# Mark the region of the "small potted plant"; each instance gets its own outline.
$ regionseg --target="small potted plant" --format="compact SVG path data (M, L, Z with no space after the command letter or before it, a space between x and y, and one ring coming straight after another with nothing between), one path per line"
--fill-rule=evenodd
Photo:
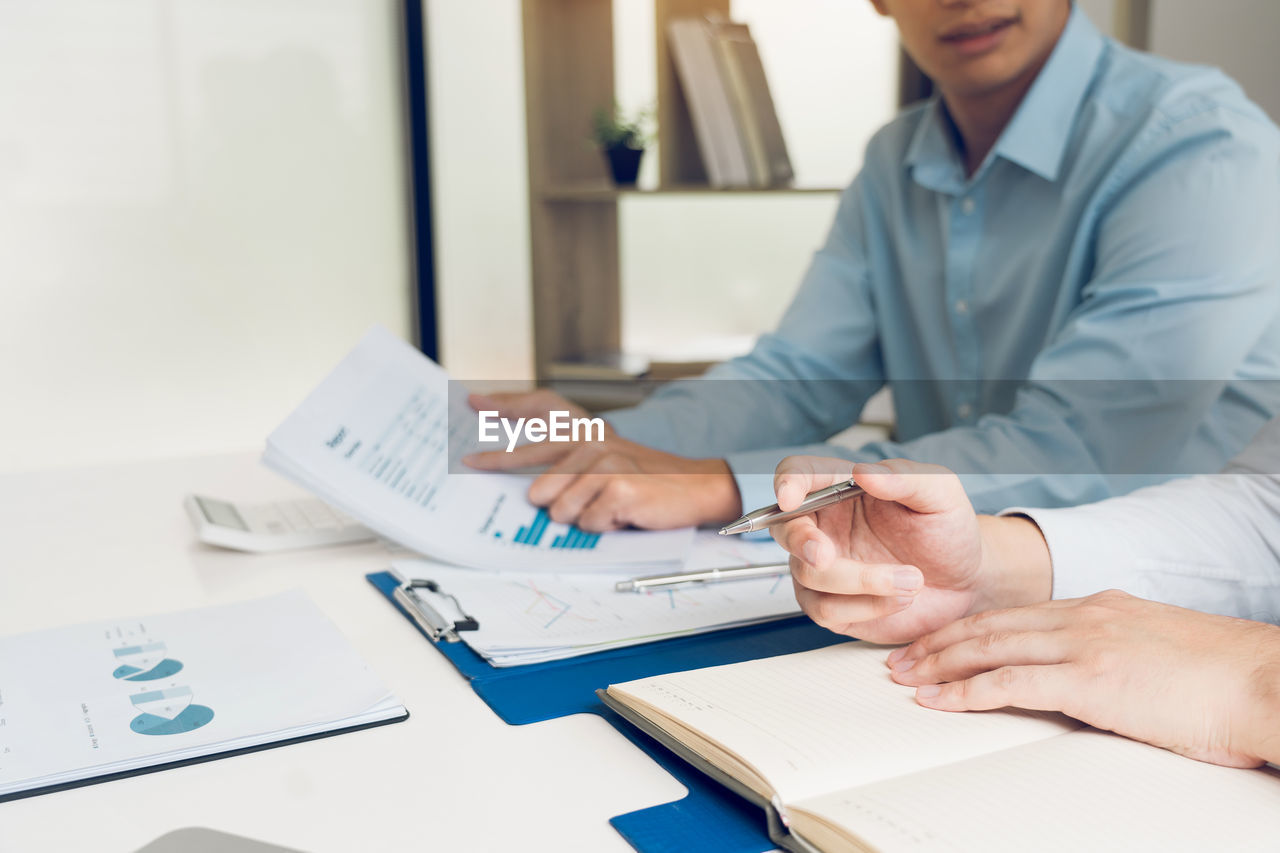
M598 107L593 116L593 140L607 159L614 182L620 186L633 186L636 182L641 160L648 137L649 110L641 110L630 117L623 113L615 101L610 108Z

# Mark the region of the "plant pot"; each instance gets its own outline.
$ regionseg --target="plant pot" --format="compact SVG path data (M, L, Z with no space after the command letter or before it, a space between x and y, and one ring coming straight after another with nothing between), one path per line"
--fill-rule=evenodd
M615 145L607 148L603 151L608 161L614 184L621 186L633 186L636 182L642 157L644 153L644 148L638 149L623 145Z

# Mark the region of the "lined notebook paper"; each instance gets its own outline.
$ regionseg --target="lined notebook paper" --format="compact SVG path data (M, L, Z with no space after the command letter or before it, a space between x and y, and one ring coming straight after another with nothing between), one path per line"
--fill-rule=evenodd
M887 648L852 643L803 653L648 678L609 687L606 701L634 722L656 730L669 745L700 766L708 765L755 792L753 799L778 814L791 830L774 832L777 843L798 850L797 838L822 850L934 851L1227 850L1275 850L1280 826L1280 774L1273 769L1243 770L1213 766L1087 727L1060 715L1006 710L975 713L950 713L925 709L914 701L914 690L891 682L885 662Z

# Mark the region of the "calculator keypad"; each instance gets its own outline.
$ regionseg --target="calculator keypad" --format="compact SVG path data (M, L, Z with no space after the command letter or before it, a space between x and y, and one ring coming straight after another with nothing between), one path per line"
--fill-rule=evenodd
M298 500L277 502L240 509L250 531L273 534L305 533L320 530L334 530L357 525L355 520L318 500Z

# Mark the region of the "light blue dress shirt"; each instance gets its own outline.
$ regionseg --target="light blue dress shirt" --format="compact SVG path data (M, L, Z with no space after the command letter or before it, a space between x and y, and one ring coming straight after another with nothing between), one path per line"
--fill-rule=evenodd
M1280 201L1280 131L1221 73L1140 54L1104 37L1075 9L1054 51L985 162L968 178L938 100L906 112L871 139L862 172L843 194L835 222L776 331L761 337L751 354L715 367L704 378L669 385L637 408L610 413L609 420L622 436L685 456L728 458L747 510L773 502L771 472L784 455L803 453L867 460L902 456L959 470L978 510L1083 504L1179 475L1218 471L1280 407ZM898 440L874 443L855 451L823 442L856 421L867 399L887 382L894 389Z

